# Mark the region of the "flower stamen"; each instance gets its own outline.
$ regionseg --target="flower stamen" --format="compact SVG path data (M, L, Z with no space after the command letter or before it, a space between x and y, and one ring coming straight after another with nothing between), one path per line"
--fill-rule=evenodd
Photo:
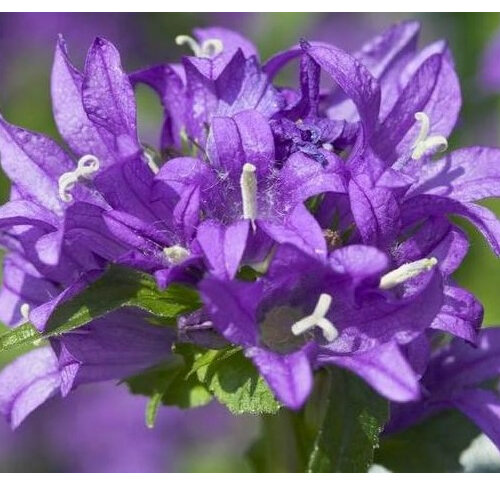
M181 45L187 45L192 51L195 57L209 58L213 58L219 54L223 51L223 42L219 39L208 39L204 41L200 44L193 38L187 35L178 35L175 39L175 43L180 46Z
M257 190L257 186L256 167L250 163L246 163L243 167L240 179L240 184L243 207L243 218L250 220L253 228L255 231L255 221L258 215Z
M292 333L297 336L305 333L315 327L319 327L322 331L324 337L328 342L332 342L339 335L338 331L332 323L325 317L331 305L332 297L328 294L322 293L319 298L315 308L312 314L305 317L294 323L291 328Z
M420 122L420 131L413 145L411 157L414 160L419 160L424 154L430 150L437 152L444 152L448 147L447 139L442 135L435 135L429 136L430 124L429 116L423 112L417 112L415 115L415 119Z
M180 245L175 245L163 248L163 252L167 259L170 265L176 265L181 263L187 259L190 256L190 252L184 247Z
M398 268L382 276L380 281L379 288L386 290L394 287L405 282L410 279L417 276L423 272L429 271L439 262L435 257L431 257L404 264Z
M30 306L28 303L23 303L20 307L20 313L23 320L27 321L29 320Z
M77 167L74 171L66 172L59 177L58 184L59 197L65 202L69 203L73 200L73 196L68 191L72 190L78 181L83 178L88 179L100 168L100 163L97 157L90 155L85 155L79 159Z
M153 156L149 151L145 150L144 149L143 154L145 159L150 169L155 175L159 173L159 168L158 166L154 160Z

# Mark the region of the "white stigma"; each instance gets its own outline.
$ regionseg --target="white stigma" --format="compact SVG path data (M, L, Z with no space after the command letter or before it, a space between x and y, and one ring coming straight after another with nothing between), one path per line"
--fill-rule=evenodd
M427 114L423 112L417 112L415 115L415 119L420 122L420 131L413 145L411 158L414 160L419 160L428 150L434 150L437 152L444 152L448 147L447 139L441 135L428 136L430 128L430 120Z
M20 313L22 318L26 321L28 321L29 320L30 306L28 303L23 303L20 307Z
M258 215L257 190L257 186L256 167L250 163L246 163L243 167L240 179L240 184L243 207L243 218L250 220L255 231L255 221Z
M184 261L190 256L190 252L185 248L179 245L172 245L174 246L167 247L162 250L167 259L170 265L175 265L179 264Z
M59 193L60 198L65 202L70 202L73 200L73 196L69 192L81 178L89 178L100 168L100 164L98 158L89 154L90 155L85 155L78 160L77 168L73 171L67 172L60 176L58 181Z
M215 57L223 51L223 42L219 39L208 39L202 42L201 45L193 38L187 35L178 35L175 39L175 43L178 45L187 45L192 51L196 57L209 58Z
M291 330L294 335L298 336L310 330L315 327L321 328L324 337L328 342L332 342L338 336L338 332L334 325L325 317L331 305L332 297L328 294L322 293L319 298L313 313L301 319L292 325Z
M404 264L398 268L382 276L379 286L380 288L385 290L390 289L426 271L430 271L438 262L435 257L431 257Z

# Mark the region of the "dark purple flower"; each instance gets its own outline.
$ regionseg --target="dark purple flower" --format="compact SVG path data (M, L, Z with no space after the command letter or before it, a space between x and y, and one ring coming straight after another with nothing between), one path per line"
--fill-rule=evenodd
M500 332L498 328L486 328L481 333L479 344L475 346L462 342L458 338L430 354L430 348L424 337L409 352L409 360L415 364L415 359L430 357L430 362L421 380L425 397L421 402L404 405L395 405L388 431L394 432L421 420L430 415L447 408L456 408L476 423L495 444L500 448L500 435L498 425L500 414L500 397L496 391L481 388L485 383L496 379L500 373Z
M312 384L312 369L321 364L333 363L355 371L384 395L395 400L410 400L418 397L418 386L416 376L397 349L397 343L406 344L423 333L430 325L441 307L442 287L439 272L424 273L434 265L431 260L403 266L397 270L384 274L389 265L388 257L375 248L359 245L351 245L334 251L322 261L303 253L294 247L283 245L276 253L265 276L254 283L241 283L213 277L206 278L200 285L201 292L215 326L227 340L244 348L247 356L251 357L278 397L286 405L296 409L301 406L309 394ZM383 367L389 358L400 368L392 373L392 383L386 383L390 377Z

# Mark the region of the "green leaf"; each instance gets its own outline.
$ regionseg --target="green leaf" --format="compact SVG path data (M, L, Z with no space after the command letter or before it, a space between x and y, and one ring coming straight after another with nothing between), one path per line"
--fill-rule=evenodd
M331 375L326 382L325 386L323 403L325 407L312 446L307 467L307 472L366 472L373 462L374 450L379 446L379 435L388 417L388 402L376 394L360 379L346 372L339 370L332 371Z
M161 320L163 324L172 324L177 316L198 309L201 305L199 297L196 290L175 283L162 292L158 289L154 280L148 275L126 268L112 266L103 276L75 297L60 305L51 316L43 333L39 332L31 323L25 323L16 328L10 330L0 337L0 352L19 345L73 330L120 307L128 306L137 307L149 312Z
M480 432L476 426L457 411L449 410L432 417L417 425L413 426L409 429L387 437L383 439L375 457L375 461L394 472L456 472L462 470L459 460L461 454L470 444L473 439L478 436Z
M211 361L198 368L197 373L199 378L215 396L217 400L226 406L232 413L239 414L245 413L260 414L272 414L277 412L280 406L264 380L259 375L251 361L246 358L241 350L233 350L231 353L227 352L214 357Z
M158 392L153 394L147 404L146 409L146 426L151 429L154 428L155 423L159 408L161 404L163 393Z
M158 410L159 404L184 408L189 408L206 405L213 398L205 386L201 383L195 375L188 376L195 354L190 354L188 358L176 353L169 361L130 378L125 381L132 393L149 396L151 399L146 409L146 421L147 425L154 421L155 414Z

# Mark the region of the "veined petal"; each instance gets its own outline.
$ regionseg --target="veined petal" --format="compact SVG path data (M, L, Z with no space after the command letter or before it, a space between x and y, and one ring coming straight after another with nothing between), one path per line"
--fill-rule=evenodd
M444 217L433 216L427 218L425 223L409 238L395 247L394 254L397 263L401 265L407 262L414 261L427 257L435 257L438 261L438 266L443 274L448 275L452 274L460 265L467 252L469 245L467 237L462 230L454 226Z
M457 150L436 161L428 163L420 169L417 181L411 187L407 194L408 197L426 194L447 197L463 202L471 202L490 197L500 196L500 149L481 147L473 147Z
M361 49L353 54L356 59L365 66L381 85L381 99L380 118L382 121L393 106L401 91L400 80L401 71L415 53L420 29L419 23L414 21L404 21L393 25L381 34L366 42ZM356 109L352 104L344 99L336 99L341 101L328 108L328 115L332 117L343 117L350 121L355 121L358 116Z
M281 244L289 243L309 254L319 258L324 258L327 252L325 239L322 230L314 218L303 205L297 205L283 221L259 220L257 222L258 226L275 241Z
M376 248L363 245L353 244L334 250L329 257L329 262L332 269L335 273L349 277L354 287L364 282L376 280L377 285L381 275L387 269L389 262L387 255Z
M42 347L27 353L18 358L0 372L0 411L7 419L13 428L18 427L27 416L50 397L56 393L60 386L61 380L57 358L50 347Z
M52 140L42 135L11 125L0 116L0 151L2 168L22 196L36 202L43 207L57 214L61 214L63 210L63 202L59 199L58 188L58 179L64 173L74 168L71 158Z
M433 321L431 327L454 335L472 343L477 343L479 332L483 317L483 308L481 304L472 294L465 290L455 286L449 285L445 285L444 290L444 302L441 310Z
M66 394L71 388L84 383L91 383L106 380L121 379L144 370L167 358L171 351L172 332L167 329L150 324L145 316L141 313L131 309L124 309L112 313L102 318L95 320L81 332L75 332L50 340L58 357L61 368L68 378L65 390Z
M233 343L247 347L255 346L258 342L259 332L256 315L261 296L261 285L257 283L250 283L220 280L216 278L208 277L203 280L199 286L203 301L216 328L226 339Z
M96 187L110 206L117 210L128 212L146 221L155 223L158 228L165 224L161 221L168 221L171 215L171 211L168 206L169 200L155 200L153 196L153 189L155 177L143 159L138 156L109 167L94 178L94 183Z
M207 220L198 227L196 238L202 249L206 258L211 266L214 275L222 278L233 279L237 271L245 249L249 230L249 221L245 220L239 221L227 227L215 221Z
M59 223L58 219L53 212L35 203L25 200L14 200L4 204L0 208L0 227L5 228L20 225L36 226L48 231L52 231L58 227Z
M447 214L453 214L465 217L471 221L483 235L489 243L495 254L500 255L500 222L494 213L484 207L471 203L461 202L453 199L440 196L430 195L419 195L411 198L403 203L401 207L403 225L411 224L422 219L432 215L439 216Z
M396 343L389 342L373 349L362 353L347 355L341 355L329 354L327 349L323 349L318 357L318 362L322 364L333 364L347 369L355 373L362 378L378 392L385 397L395 402L405 402L417 400L420 396L420 389L418 377L402 354Z
M160 99L165 113L161 144L163 150L173 145L178 148L182 147L181 134L181 130L185 123L186 104L185 85L180 75L175 69L173 65L163 64L135 72L130 75L130 81L134 86L141 83L150 86L158 95Z
M311 366L305 349L300 350L290 354L278 354L263 348L253 347L245 350L245 355L251 359L278 399L286 406L293 409L298 409L303 406L312 389L313 383L313 375Z
M120 153L120 157L125 157L136 153L140 148L137 137L136 120L136 108L133 90L128 77L122 68L119 54L116 48L109 42L102 38L96 38L87 56L82 87L82 98L84 108L88 116L94 123L110 132L114 137L117 151Z
M314 44L307 48L307 52L333 79L345 93L355 104L364 127L366 138L370 137L374 130L378 117L380 102L380 88L377 81L363 65L354 58L343 51L331 45L325 44Z
M346 183L341 172L342 164L340 159L335 155L325 155L330 162L324 167L316 161L301 152L297 152L290 156L283 167L279 172L279 177L278 179L280 195L288 203L296 204L305 202L309 197L326 192L346 193Z
M400 209L392 191L386 188L380 187L370 187L370 180L365 176L359 176L355 179L353 179L349 182L348 189L352 213L358 230L361 236L363 243L370 245L375 245L383 248L392 243L400 227Z
M453 128L457 119L461 104L461 94L458 80L450 53L444 42L438 42L423 50L406 68L401 78L404 88L395 104L377 131L372 143L381 157L388 158L393 161L410 150L411 146L418 134L419 125L415 120L415 112L424 112L430 119L429 135L442 135L447 138Z
M113 149L113 138L107 130L100 127L89 119L82 102L82 94L83 76L72 64L69 59L65 42L60 35L56 47L51 78L51 94L55 121L62 137L76 155L80 157L90 153L90 152L98 158L102 166L113 164L116 159L116 153Z

